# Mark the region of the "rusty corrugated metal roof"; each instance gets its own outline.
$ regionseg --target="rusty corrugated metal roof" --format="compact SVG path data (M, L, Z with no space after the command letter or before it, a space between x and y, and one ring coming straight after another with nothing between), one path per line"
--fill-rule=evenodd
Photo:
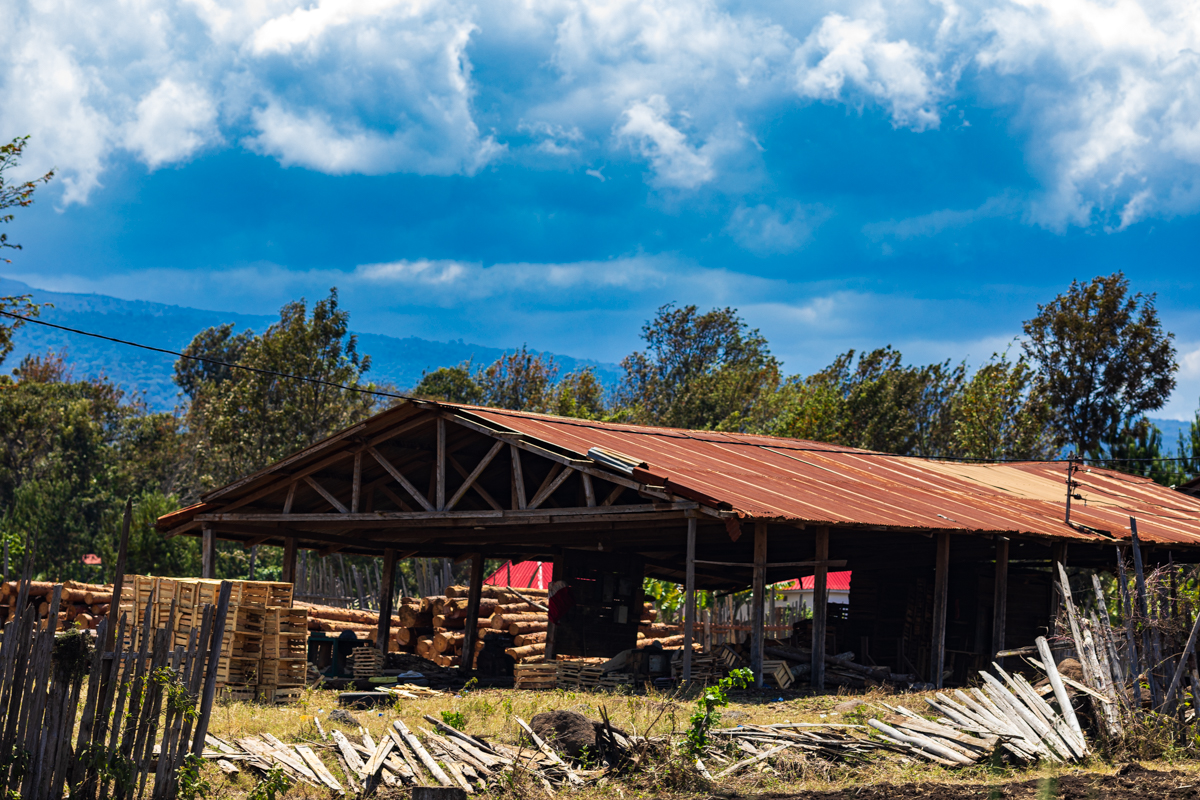
M1018 533L1084 540L1129 537L1129 516L1138 517L1140 537L1151 542L1200 545L1200 500L1135 476L1088 466L1075 473L1083 500L1073 500L1071 526L1064 521L1066 466L1065 462L973 463L900 457L815 442L756 435L646 427L572 419L480 407L449 406L498 426L585 457L590 448L600 447L646 463L645 472L685 497L690 492L716 499L743 516L832 525Z

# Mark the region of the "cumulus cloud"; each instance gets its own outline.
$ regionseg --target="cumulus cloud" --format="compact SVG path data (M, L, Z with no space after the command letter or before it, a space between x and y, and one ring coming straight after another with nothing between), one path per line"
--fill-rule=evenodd
M121 0L69 5L65 0L17 0L0 31L0 82L8 127L34 136L28 168L60 167L63 202L86 202L112 160L128 152L152 168L185 160L210 147L244 147L293 165L329 172L469 174L504 157L508 139L524 137L533 152L563 157L552 168L573 169L625 156L645 165L651 185L676 193L744 190L762 164L755 143L775 118L817 101L881 110L896 127L919 133L942 126L950 108L984 107L1009 122L1041 190L1021 197L1014 215L1054 229L1076 224L1109 231L1200 210L1200 6L1186 0L958 0L924 4L828 3L789 8L761 1L731 4L707 0L281 0L247 4L224 0L140 0L135 25Z
M138 154L145 163L153 169L161 165L186 159L202 147L218 138L216 123L217 111L204 88L193 84L180 84L166 77L137 104L134 117L126 128L123 143L126 148Z
M670 109L664 97L655 94L645 101L635 103L627 108L615 132L619 138L630 142L635 149L653 165L656 184L671 188L693 189L712 180L714 176L712 158L705 145L699 148L689 144L686 135L667 120Z
M797 63L796 89L802 96L828 100L856 99L853 94L857 92L890 108L894 124L920 130L937 127L941 121L937 105L941 92L936 85L941 77L937 72L934 54L904 40L888 40L883 19L853 19L834 13L825 17L796 53Z

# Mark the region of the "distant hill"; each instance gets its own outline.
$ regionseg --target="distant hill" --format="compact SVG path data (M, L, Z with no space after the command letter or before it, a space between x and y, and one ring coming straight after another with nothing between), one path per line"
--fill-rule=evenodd
M65 293L40 290L14 280L0 279L0 296L31 293L35 301L53 303L55 308L45 310L40 318L57 324L176 351L182 350L201 329L232 322L238 329L265 330L277 317L218 312L140 301L131 301L102 295ZM104 374L130 392L143 392L149 405L156 410L171 410L178 401L178 389L171 380L174 357L35 325L26 325L16 334L16 348L4 366L10 370L28 353L65 352L77 378ZM469 360L484 366L501 356L505 349L456 341L440 342L417 338L358 333L359 351L372 357L372 368L366 377L378 383L391 383L404 390L417 385L423 372ZM620 375L615 365L553 354L563 373L591 365L606 386L614 386Z

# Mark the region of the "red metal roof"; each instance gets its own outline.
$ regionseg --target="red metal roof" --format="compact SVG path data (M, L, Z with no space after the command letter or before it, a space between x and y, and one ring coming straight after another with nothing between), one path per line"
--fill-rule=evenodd
M827 576L827 589L831 591L850 591L851 571L840 571L838 572L829 572ZM813 591L815 583L815 576L807 576L787 583L774 585L777 591Z
M459 406L460 411L571 452L584 460L590 448L600 447L646 463L633 477L655 482L684 497L726 504L741 516L799 521L816 524L1020 533L1084 540L1129 538L1129 516L1138 518L1140 537L1151 542L1200 545L1200 500L1132 475L1088 466L1075 473L1082 499L1072 502L1072 526L1064 523L1066 464L1053 462L971 463L901 457L816 442L746 434L647 427L549 416L487 408Z
M527 561L515 563L508 561L484 581L485 584L518 588L548 589L552 580L553 562Z

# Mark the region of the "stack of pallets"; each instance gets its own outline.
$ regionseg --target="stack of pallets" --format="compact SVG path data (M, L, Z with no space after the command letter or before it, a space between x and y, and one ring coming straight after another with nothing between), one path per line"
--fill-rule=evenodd
M383 653L376 647L365 646L356 648L351 652L352 670L354 679L367 679L381 675L384 667L385 659Z
M514 668L514 689L553 689L557 687L557 666L555 662L518 664Z
M292 584L261 581L232 581L229 608L217 671L221 697L230 700L276 703L292 701L300 696L307 677L307 609L292 607ZM221 582L216 580L165 578L132 575L125 578L119 611L133 614L135 608L143 609L153 593L155 601L151 608L152 626L163 629L172 622L174 645L186 647L202 627L206 605L216 606Z

